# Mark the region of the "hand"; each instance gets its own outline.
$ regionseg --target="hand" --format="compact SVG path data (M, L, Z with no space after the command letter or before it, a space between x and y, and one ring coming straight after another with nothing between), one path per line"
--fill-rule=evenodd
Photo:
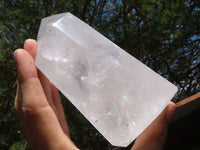
M24 45L24 49L19 49L15 51L14 56L16 62L18 74L18 85L17 92L15 100L15 109L20 120L24 131L27 138L33 150L74 150L78 149L73 143L70 139L69 129L68 128L58 91L54 85L38 70L34 64L34 60L36 53L36 41L32 40L27 40Z
M14 56L16 62L18 74L18 85L17 92L15 100L15 109L18 116L22 125L24 132L33 150L74 150L78 149L71 140L67 123L65 117L63 109L57 88L38 70L34 64L34 60L36 53L36 41L30 39L25 41L24 49L19 49L15 51ZM166 136L167 130L167 125L173 113L175 107L174 103L171 102L163 112L159 116L137 139L134 145L131 150L161 150L164 144Z
M175 109L175 105L173 102L169 102L169 103L167 106L163 111L148 127L139 135L134 144L131 150L162 150L166 140L168 124L172 116Z

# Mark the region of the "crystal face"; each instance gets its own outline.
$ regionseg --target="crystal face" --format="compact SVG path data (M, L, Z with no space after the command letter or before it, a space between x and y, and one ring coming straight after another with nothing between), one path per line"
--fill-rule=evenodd
M178 89L172 84L133 57L82 21L70 13L64 13L45 18L42 20L38 35L38 45L36 59L36 65L76 107L91 123L112 145L119 146L126 146L132 142L160 113L165 107Z

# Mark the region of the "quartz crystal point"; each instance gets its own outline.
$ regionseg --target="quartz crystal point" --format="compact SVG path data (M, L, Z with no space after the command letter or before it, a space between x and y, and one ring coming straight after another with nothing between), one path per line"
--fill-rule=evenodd
M126 146L132 142L162 111L176 92L177 88L172 84L149 68L136 59L82 21L70 13L64 13L42 19L38 35L38 45L36 59L36 65L76 107L91 123L112 145L119 146Z

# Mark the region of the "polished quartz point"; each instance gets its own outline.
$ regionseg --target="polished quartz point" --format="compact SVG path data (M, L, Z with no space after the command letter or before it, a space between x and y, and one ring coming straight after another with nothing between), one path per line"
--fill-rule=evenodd
M64 13L42 19L41 25L39 30L38 39L38 45L36 59L36 65L76 107L91 123L112 145L119 146L126 146L132 142L161 112L172 98L178 89L175 86L123 50L101 34L85 23L70 13Z

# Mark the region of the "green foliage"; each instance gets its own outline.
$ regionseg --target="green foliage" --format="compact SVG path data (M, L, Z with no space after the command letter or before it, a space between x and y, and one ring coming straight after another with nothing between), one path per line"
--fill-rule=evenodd
M17 142L12 145L9 149L10 150L26 150L27 145L27 141L23 141L21 142Z
M160 0L103 0L99 1L95 0L39 0L0 0L0 7L0 82L0 149L4 150L11 149L31 149L25 140L18 121L13 109L13 104L16 87L16 81L17 75L15 65L13 58L13 51L18 48L22 48L24 40L28 38L32 38L36 39L38 30L40 24L41 18L63 12L70 11L116 43L132 55L136 57L147 65L179 87L179 91L174 101L177 101L196 93L200 88L200 27L200 1L196 0L184 0L180 1ZM72 138L81 149L112 149L111 145L107 142L73 106L70 102L66 101L62 96L63 103L69 124Z

